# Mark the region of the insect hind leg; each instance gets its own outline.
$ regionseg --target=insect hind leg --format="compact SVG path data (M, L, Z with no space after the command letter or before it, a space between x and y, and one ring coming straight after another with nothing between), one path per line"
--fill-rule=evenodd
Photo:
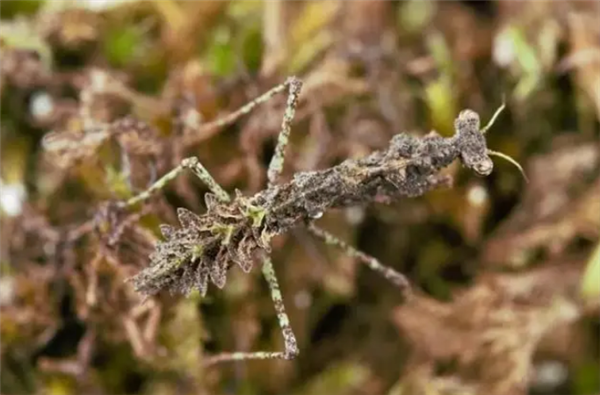
M210 357L205 361L205 365L208 366L223 362L248 360L281 359L290 360L295 358L299 353L297 341L290 324L289 318L285 310L283 299L271 259L268 256L263 259L262 272L268 284L271 296L277 315L278 321L284 340L284 351L272 352L267 351L249 352L231 352L221 353Z

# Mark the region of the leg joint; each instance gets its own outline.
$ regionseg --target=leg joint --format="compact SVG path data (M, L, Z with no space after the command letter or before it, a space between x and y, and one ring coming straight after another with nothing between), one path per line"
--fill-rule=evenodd
M194 157L189 157L182 160L181 162L182 166L188 168L192 168L198 165L199 164L199 160L197 157L193 156Z
M285 360L292 360L299 356L300 350L296 347L292 347L294 348L288 349L285 351L283 356Z

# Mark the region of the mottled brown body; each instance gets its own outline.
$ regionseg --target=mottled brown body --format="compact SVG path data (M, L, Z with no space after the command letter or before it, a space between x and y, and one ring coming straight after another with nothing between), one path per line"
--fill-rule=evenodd
M244 197L238 192L233 200L221 203L213 194L206 194L207 212L199 216L181 207L178 211L181 228L176 229L168 225L160 226L166 241L158 243L156 251L151 257L151 265L133 278L136 289L146 295L153 295L163 288L187 294L195 287L204 295L209 281L220 288L225 286L227 270L236 263L246 272L250 271L257 254L270 252L269 239L296 226L310 222L329 209L372 202L378 197L394 198L419 196L429 190L448 183L448 178L436 173L459 157L466 165L482 175L490 174L492 162L487 155L485 139L479 130L479 116L467 109L456 120L456 136L444 138L432 133L422 138L401 134L394 137L386 150L375 152L363 159L349 160L329 169L298 173L287 183L272 186L251 197Z

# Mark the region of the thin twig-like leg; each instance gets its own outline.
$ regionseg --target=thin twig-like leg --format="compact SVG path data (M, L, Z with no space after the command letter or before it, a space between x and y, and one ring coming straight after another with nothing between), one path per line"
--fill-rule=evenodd
M279 325L281 329L284 340L285 351L281 352L267 352L263 351L255 352L243 352L221 353L208 358L204 364L211 365L217 363L231 361L238 361L256 359L283 359L290 360L296 357L299 353L295 336L292 329L284 306L283 299L270 256L263 259L262 272L268 284L277 315Z
M312 234L327 244L337 247L349 255L356 258L373 270L381 274L387 279L402 289L406 296L409 296L410 288L410 283L404 275L389 267L382 264L375 258L358 250L327 231L317 226L313 223L307 224L307 230ZM452 182L452 177L445 175L432 175L427 178L423 186L423 193L430 190L450 186ZM429 134L433 136L436 134Z
M282 122L281 131L279 134L274 154L269 165L267 174L269 185L270 186L274 185L282 171L284 162L285 149L286 149L288 143L291 130L291 124L293 120L300 93L302 86L302 81L295 77L291 77L286 80L285 86L288 86L288 95L286 107Z
M129 206L134 205L151 197L152 194L164 188L168 183L170 181L174 179L182 172L186 169L190 170L204 182L220 201L225 202L230 200L229 194L219 185L199 161L196 157L191 157L182 160L180 164L162 177L146 190L122 203L121 206Z
M402 289L403 293L409 291L410 287L409 283L405 276L393 269L380 263L377 259L360 251L346 243L337 237L311 223L312 224L306 225L309 232L327 244L337 247L349 255L356 258L373 270L381 274L387 279Z
M298 80L292 77L289 78L283 83L273 88L235 111L223 117L207 123L200 126L193 135L191 135L185 142L187 146L193 144L197 141L205 139L207 135L210 135L221 128L234 122L243 116L249 113L257 106L266 102L277 94L282 92L290 85L292 80Z

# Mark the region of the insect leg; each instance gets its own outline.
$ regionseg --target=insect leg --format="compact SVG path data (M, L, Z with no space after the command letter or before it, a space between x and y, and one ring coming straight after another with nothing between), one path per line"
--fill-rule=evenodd
M263 259L262 272L268 284L277 315L279 325L281 329L284 340L285 351L281 352L267 352L263 351L255 352L243 352L221 353L208 358L205 363L209 365L222 362L247 360L254 359L283 359L290 360L296 357L299 352L296 339L290 324L289 319L284 306L283 299L270 256Z
M290 84L290 78L287 81L273 88L241 107L237 110L223 117L207 123L203 124L197 129L196 133L190 135L185 141L185 145L190 145L205 139L207 135L211 135L221 128L234 122L243 116L249 113L257 106L266 102L279 93L284 91L286 87Z
M274 154L269 165L267 175L270 186L274 185L282 171L284 162L285 149L288 143L291 127L302 86L302 82L297 77L289 77L285 83L288 87L288 96L287 103L282 122L281 130L279 134Z
M162 189L171 181L177 177L182 172L186 169L191 170L196 176L202 180L217 197L220 201L225 202L230 200L228 193L217 183L196 157L192 157L183 159L179 165L166 174L144 191L122 203L122 206L129 206L134 205L151 197L153 193Z
M370 268L381 274L387 279L399 287L405 292L409 291L410 286L408 281L404 275L389 267L382 264L375 258L362 252L351 246L334 235L322 229L311 223L307 227L310 233L325 243L336 247L340 249L350 256L356 258Z

